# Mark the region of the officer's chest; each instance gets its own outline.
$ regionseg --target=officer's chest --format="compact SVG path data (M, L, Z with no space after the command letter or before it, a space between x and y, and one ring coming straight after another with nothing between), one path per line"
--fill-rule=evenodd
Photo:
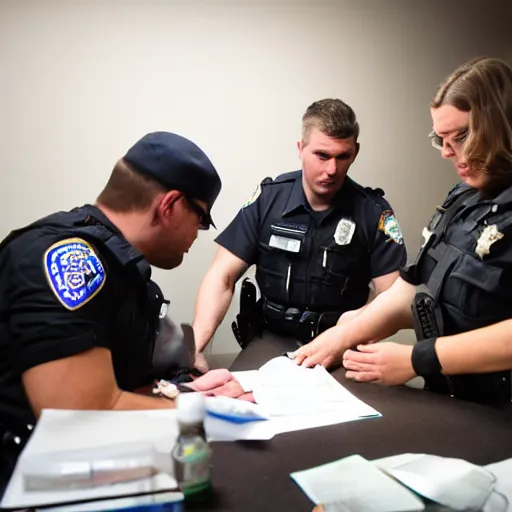
M512 263L512 248L511 239L512 215L509 209L497 205L486 201L478 203L474 202L461 208L445 231L444 238L445 242L460 249L467 255L483 263L500 265Z

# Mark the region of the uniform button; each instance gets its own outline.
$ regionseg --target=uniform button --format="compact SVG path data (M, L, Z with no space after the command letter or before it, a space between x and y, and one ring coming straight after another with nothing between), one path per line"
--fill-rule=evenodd
M496 213L498 209L498 205L496 204L494 204L491 209L492 212L495 213Z

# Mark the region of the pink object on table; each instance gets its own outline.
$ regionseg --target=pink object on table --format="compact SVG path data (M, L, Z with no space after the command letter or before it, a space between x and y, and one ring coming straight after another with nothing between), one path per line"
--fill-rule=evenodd
M251 393L246 393L240 384L227 369L216 369L208 372L202 376L196 379L192 382L186 384L186 386L197 391L203 392L207 396L226 396L232 398L237 398L248 401L255 402Z

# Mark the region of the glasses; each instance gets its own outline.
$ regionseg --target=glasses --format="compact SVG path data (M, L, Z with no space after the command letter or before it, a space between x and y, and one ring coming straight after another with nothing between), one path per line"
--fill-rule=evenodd
M431 141L432 146L440 151L442 151L444 147L445 143L451 151L456 152L459 150L466 140L468 135L468 127L463 129L459 131L452 141L447 141L442 137L438 135L433 131L428 135Z
M183 196L189 206L199 218L199 229L208 230L210 225L209 216L207 212L197 203L193 200L186 196Z

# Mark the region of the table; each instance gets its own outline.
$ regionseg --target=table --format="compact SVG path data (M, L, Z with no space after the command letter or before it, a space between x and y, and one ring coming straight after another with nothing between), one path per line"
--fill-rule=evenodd
M215 493L211 504L193 507L194 510L251 511L312 511L312 503L290 477L290 473L339 459L354 454L359 454L369 460L407 452L424 453L461 458L482 465L512 457L512 406L497 408L467 402L404 386L387 388L371 384L354 383L345 379L343 369L337 369L332 375L352 393L379 411L382 417L281 434L266 442L253 441L230 443L213 443L213 482ZM292 341L270 336L252 343L236 358L230 370L246 370L258 368L268 360L294 348Z

